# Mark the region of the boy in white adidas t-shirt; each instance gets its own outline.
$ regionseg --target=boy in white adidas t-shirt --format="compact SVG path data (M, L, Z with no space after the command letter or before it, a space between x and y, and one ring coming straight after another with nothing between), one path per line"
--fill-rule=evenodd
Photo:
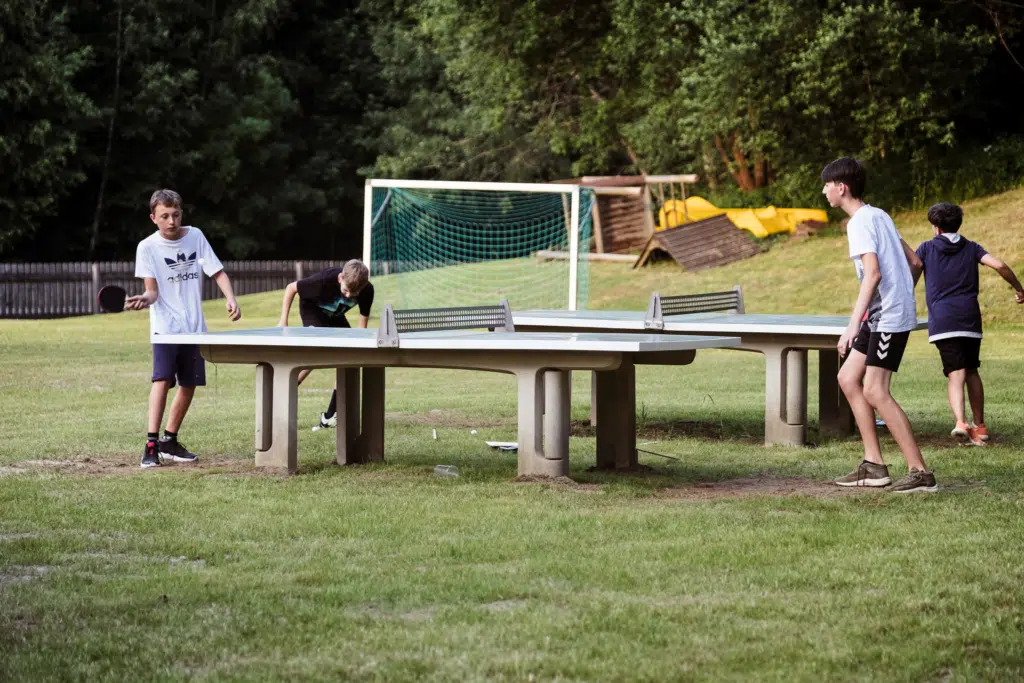
M150 309L151 335L206 332L207 328L202 309L202 274L212 277L226 298L227 314L233 322L241 318L241 311L235 299L230 281L222 265L203 234L198 228L182 225L182 201L179 194L163 188L153 193L150 202L151 219L159 230L140 242L137 248L135 276L144 279L146 293L126 299L126 308L133 310ZM162 460L193 462L198 458L178 442L177 433L191 403L196 387L205 385L205 364L197 345L175 345L153 344L153 374L148 406L148 434L140 467L146 468L159 466ZM169 389L175 386L176 379L178 386L163 437L158 438Z
M890 393L891 375L898 370L910 333L916 325L916 306L911 265L918 268L921 260L901 238L892 220L884 211L866 204L862 199L866 182L866 171L861 163L845 156L830 163L822 170L823 192L831 206L842 208L850 217L847 228L849 252L861 284L848 327L838 342L838 351L845 359L839 373L838 381L852 409L864 444L865 457L854 471L836 481L837 485L882 487L893 483L882 458L876 430L875 410L883 420L899 446L908 464L908 474L893 484L891 490L900 493L937 490L934 475L927 470L907 416Z

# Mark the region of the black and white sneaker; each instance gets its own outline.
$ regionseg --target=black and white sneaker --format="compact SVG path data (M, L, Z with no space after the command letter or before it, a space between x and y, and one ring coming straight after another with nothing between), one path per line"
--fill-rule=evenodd
M336 413L329 418L327 418L326 413L320 413L318 424L313 427L311 431L315 432L324 429L336 428L337 424L337 415Z
M141 468L148 468L161 466L160 458L158 452L156 443L150 440L146 445L141 461Z
M175 462L187 463L194 462L198 459L197 455L190 452L175 439L171 439L165 436L160 438L159 447L159 456L161 460L171 460Z

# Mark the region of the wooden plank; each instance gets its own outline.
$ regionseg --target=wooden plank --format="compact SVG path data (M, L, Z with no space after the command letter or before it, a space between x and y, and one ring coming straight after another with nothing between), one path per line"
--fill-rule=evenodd
M604 240L600 212L600 198L595 196L591 209L592 213L592 223L596 246L596 253L604 253Z
M650 175L644 177L647 184L670 183L695 183L699 180L699 176L695 174L672 174L668 175Z

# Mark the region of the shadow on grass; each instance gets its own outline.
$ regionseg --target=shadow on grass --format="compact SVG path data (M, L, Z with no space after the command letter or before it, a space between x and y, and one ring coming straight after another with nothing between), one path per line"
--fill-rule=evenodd
M761 446L764 441L764 421L745 419L691 420L645 420L638 416L637 423L637 441L658 441L687 438L726 441ZM596 427L590 424L589 420L573 420L570 426L570 435L574 437L589 438L596 438Z

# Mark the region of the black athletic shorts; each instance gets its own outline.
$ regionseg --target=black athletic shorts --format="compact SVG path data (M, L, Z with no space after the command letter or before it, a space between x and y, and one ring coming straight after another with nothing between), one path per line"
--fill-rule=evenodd
M314 303L300 300L300 317L304 327L320 327L349 328L350 324L344 314L331 316Z
M867 323L863 323L852 348L866 355L866 365L885 368L893 372L897 372L904 354L909 337L910 331L900 332L871 332L870 328Z
M980 367L980 349L981 339L969 337L952 337L935 341L934 343L940 354L943 366L943 372L947 377L951 372L963 369L976 370Z

